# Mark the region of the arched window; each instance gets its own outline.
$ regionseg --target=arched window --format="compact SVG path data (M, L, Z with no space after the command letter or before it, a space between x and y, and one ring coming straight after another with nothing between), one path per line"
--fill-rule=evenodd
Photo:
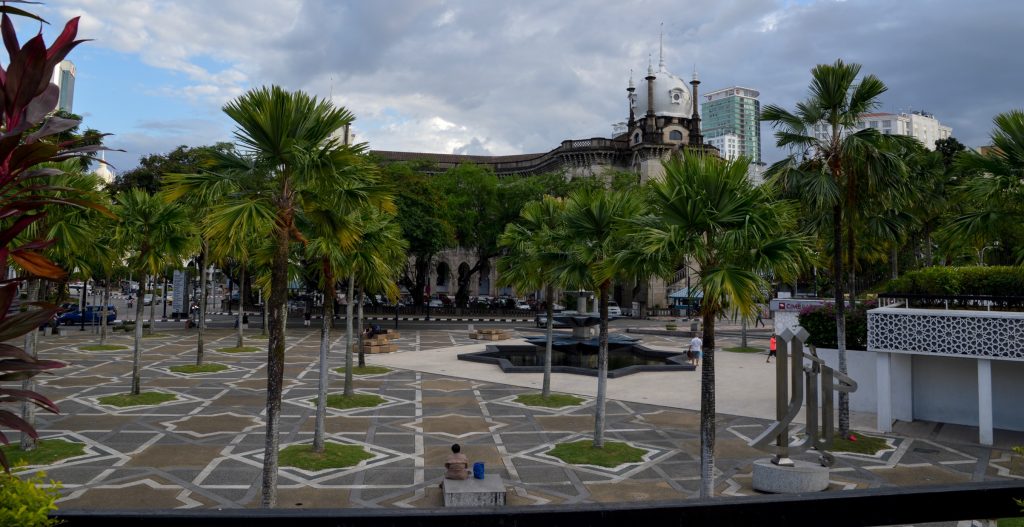
M638 144L642 141L642 137L640 132L636 132L633 137L633 142L634 144Z
M446 262L439 262L436 269L436 286L446 286L448 282L448 277L450 273L449 267Z
M682 141L683 139L682 132L678 130L672 130L669 134L669 139L675 141Z

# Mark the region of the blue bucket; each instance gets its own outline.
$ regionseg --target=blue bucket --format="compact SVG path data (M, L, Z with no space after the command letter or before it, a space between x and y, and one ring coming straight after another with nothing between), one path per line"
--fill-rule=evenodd
M473 475L475 479L485 479L485 466L483 462L475 462L473 465Z

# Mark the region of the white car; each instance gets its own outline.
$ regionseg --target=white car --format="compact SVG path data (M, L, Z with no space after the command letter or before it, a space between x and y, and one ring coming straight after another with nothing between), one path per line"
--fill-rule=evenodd
M529 311L533 309L528 303L524 302L519 302L516 306L517 311L518 310L525 311Z
M608 316L622 316L621 310L616 301L608 301Z
M429 302L428 306L434 308L440 308L444 306L443 302L439 299L430 299Z

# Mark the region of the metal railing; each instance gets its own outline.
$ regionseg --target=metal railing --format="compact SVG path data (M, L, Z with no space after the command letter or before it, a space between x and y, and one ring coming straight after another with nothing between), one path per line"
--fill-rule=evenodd
M783 525L787 527L818 526L846 527L1013 517L1024 515L1014 499L1024 496L1024 480L916 487L897 487L784 495L767 495L674 501L555 505L520 507L443 509L439 508L402 509L272 509L166 510L61 510L51 515L69 527L93 526L114 527L144 525L148 527L179 526L206 527L301 525L305 527L331 526L378 527L471 527L488 526L517 527L524 526L619 527L623 525L654 526L748 526Z

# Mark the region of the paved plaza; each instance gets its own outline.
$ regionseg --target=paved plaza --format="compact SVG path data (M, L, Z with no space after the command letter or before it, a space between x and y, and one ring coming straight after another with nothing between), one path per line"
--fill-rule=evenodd
M497 367L454 360L456 353L483 348L462 329L404 329L397 353L367 356L368 363L395 368L389 373L356 378L356 391L381 395L387 403L374 409L329 410L326 426L329 441L363 446L375 456L357 467L311 472L281 466L279 484L279 507L439 507L442 503L438 486L450 444L459 442L471 461L483 461L488 471L501 474L509 487L509 504L521 505L685 499L696 497L699 485L699 372L640 374L609 380L607 437L647 450L644 462L611 468L567 465L546 454L553 445L592 435L594 377L555 375L554 389L584 396L584 406L553 410L521 406L512 400L540 382L540 374L502 374ZM40 356L68 361L69 366L41 379L40 391L58 402L62 415L40 414L38 427L45 438L62 438L87 444L86 455L44 467L49 477L63 482L61 508L229 508L258 506L264 432L266 352L230 354L214 351L235 344L232 330L209 331L207 361L226 364L228 371L191 376L171 372L168 367L195 363L194 332L162 330L165 336L144 339L142 389L173 393L178 399L156 407L116 408L99 404L98 397L129 391L132 351L85 352L78 346L97 341L91 333L40 337ZM1008 447L1021 438L1001 433L994 449L977 446L975 429L913 422L888 438L892 448L875 456L839 453L831 477L832 489L951 483L1023 477L1024 472ZM773 378L762 354L717 353L719 400L716 459L718 495L751 495L751 462L766 455L747 446L747 441L764 429L772 412ZM312 442L317 384L319 330L289 327L281 445ZM644 343L656 348L681 349L681 337L644 336ZM343 366L343 329L336 332L330 368ZM331 392L342 391L343 376L331 372ZM130 337L119 334L112 342L131 345ZM515 335L537 334L521 327ZM248 342L265 349L265 339Z

